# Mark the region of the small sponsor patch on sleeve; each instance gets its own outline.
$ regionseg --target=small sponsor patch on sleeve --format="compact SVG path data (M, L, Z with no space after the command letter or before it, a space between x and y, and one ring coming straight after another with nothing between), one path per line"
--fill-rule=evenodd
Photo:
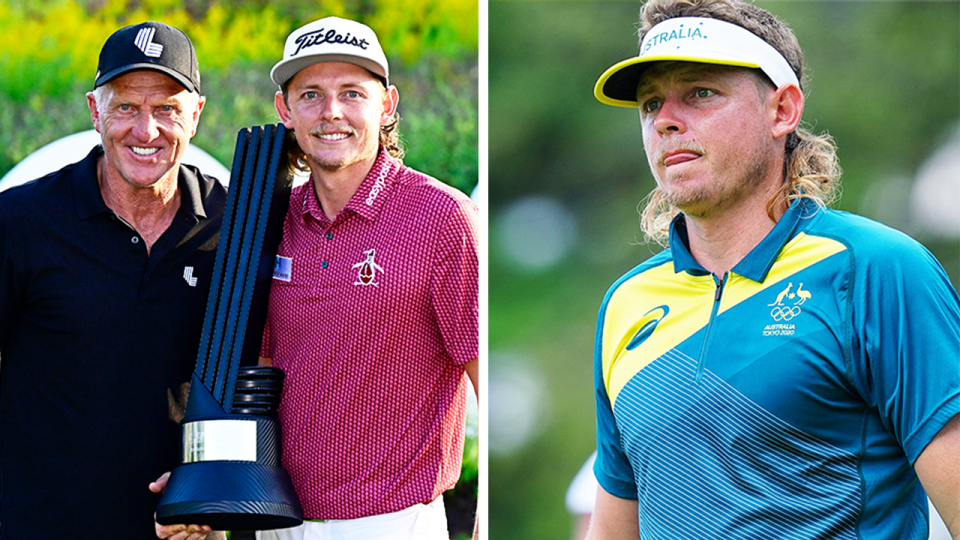
M273 276L273 279L287 282L291 282L292 268L292 258L284 257L278 255L276 258Z

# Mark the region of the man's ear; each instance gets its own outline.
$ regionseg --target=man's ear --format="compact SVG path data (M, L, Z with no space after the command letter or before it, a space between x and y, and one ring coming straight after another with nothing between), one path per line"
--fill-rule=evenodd
M774 125L772 134L775 139L786 135L796 130L801 120L804 103L804 97L802 92L796 85L788 83L777 89L771 96Z
M275 95L275 107L279 116L281 121L288 130L292 130L294 128L292 118L286 105L282 91L277 91Z
M99 133L101 132L100 127L99 117L99 113L94 92L88 92L86 95L89 111L90 109L92 123L95 130Z
M192 138L196 134L199 123L199 119L200 117L206 101L206 97L201 95L198 100L197 106L192 116L193 124L192 131L190 137Z
M399 93L395 86L391 85L384 90L383 112L381 116L381 126L391 122L397 109L399 101Z

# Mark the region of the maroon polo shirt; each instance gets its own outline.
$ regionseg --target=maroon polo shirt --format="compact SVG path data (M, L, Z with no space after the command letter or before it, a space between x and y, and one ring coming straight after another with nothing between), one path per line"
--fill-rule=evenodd
M391 512L432 500L455 484L460 474L464 434L467 383L463 366L478 356L478 297L477 208L466 195L406 166L382 152L364 182L332 222L323 214L311 182L294 189L275 268L263 353L287 374L279 413L283 429L283 462L299 495L307 519L348 519Z

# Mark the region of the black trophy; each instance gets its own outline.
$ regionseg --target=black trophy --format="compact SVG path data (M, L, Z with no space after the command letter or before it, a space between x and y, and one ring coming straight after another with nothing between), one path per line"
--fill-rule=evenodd
M276 414L283 382L283 372L277 368L257 366L270 286L293 179L286 150L294 136L281 125L268 125L239 131L210 294L208 298L199 352L182 426L183 446L182 464L174 469L156 511L156 521L161 524L207 524L215 530L266 530L298 526L302 521L302 510L288 474L280 465L281 436Z

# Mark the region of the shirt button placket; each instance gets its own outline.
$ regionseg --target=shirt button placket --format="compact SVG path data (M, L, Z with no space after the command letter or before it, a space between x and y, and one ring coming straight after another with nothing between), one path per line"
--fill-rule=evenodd
M325 260L321 262L321 268L325 269L329 267L329 261ZM329 240L332 240L333 236L332 232L329 231L325 233L324 237Z

